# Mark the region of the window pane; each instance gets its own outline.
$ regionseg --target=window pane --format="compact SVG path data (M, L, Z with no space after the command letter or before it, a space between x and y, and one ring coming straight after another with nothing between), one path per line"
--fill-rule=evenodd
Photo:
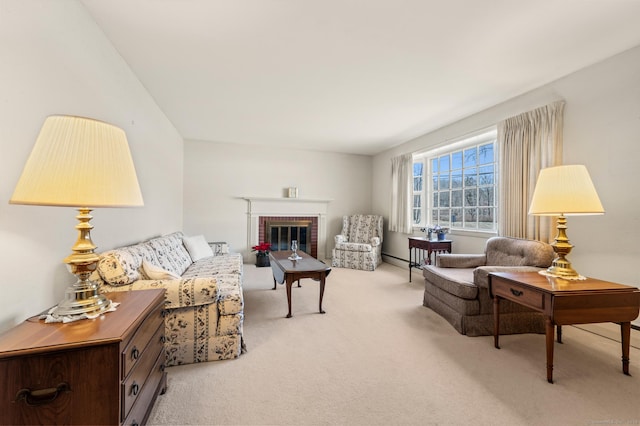
M439 207L450 207L450 196L449 192L441 192L439 195L440 202L439 203Z
M455 209L451 209L451 223L452 227L460 227L462 223L463 216L462 215L463 210L460 208L453 208Z
M416 225L420 225L421 223L421 210L419 209L413 209L413 223Z
M453 189L458 188L462 188L462 174L459 170L458 172L453 172L451 175L451 188Z
M439 178L439 184L438 189L441 190L448 190L450 182L448 173L445 175L440 175Z
M492 185L494 182L494 169L493 165L489 166L483 166L479 168L479 185Z
M462 190L458 190L456 191L452 191L451 194L451 206L454 207L462 207L463 205L463 192Z
M422 186L423 178L421 177L414 177L414 182L413 186L414 186L413 190L416 191L422 191Z
M476 168L470 168L464 170L464 183L465 187L473 187L477 186L477 173Z
M441 173L445 172L450 170L450 164L449 162L450 160L448 155L440 157L439 162L439 168L438 172Z
M431 215L431 224L433 224L437 223L437 210L433 209Z
M494 187L482 187L478 189L478 206L494 206Z
M431 167L432 173L437 173L439 172L438 165L438 160L439 159L435 158L431 160Z
M476 149L474 146L473 148L467 149L464 152L464 165L465 167L469 167L477 165L477 160Z
M464 205L467 206L477 206L477 191L474 187L473 189L465 189L464 192Z
M478 225L479 229L488 230L493 228L494 220L494 216L495 208L480 208L478 215Z
M477 220L477 209L475 208L465 208L464 211L464 215L465 225L473 227L477 226L475 224Z
M478 148L479 153L479 164L484 164L493 163L494 161L494 150L493 143L482 145Z
M421 206L421 195L419 194L414 194L413 199L413 207L416 208L420 208Z
M438 223L442 226L450 226L450 210L448 209L443 209L439 210L439 215Z
M434 192L432 195L432 206L433 208L437 208L438 206L438 192Z
M422 162L415 162L413 165L413 176L422 176L423 174L423 168L424 166Z
M463 155L462 151L460 151L452 153L451 158L452 163L451 164L451 169L454 170L461 169L463 165Z

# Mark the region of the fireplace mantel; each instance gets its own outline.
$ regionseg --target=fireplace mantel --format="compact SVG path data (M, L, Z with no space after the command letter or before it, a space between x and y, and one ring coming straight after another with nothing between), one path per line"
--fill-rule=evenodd
M259 243L259 220L260 216L282 216L287 217L294 216L313 216L318 218L318 258L322 260L326 259L327 219L328 205L333 200L324 199L284 198L255 197L239 197L247 201L248 205L247 215L248 221L248 250Z

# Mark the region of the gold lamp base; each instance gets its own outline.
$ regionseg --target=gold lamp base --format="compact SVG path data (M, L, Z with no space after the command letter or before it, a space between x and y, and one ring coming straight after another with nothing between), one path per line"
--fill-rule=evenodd
M67 288L65 292L65 299L58 304L50 314L57 316L98 315L111 309L111 300L107 299L104 295L99 294L97 285L89 281L83 283L79 282Z
M57 316L98 315L109 310L112 302L99 292L99 285L89 280L90 275L96 270L99 257L94 251L96 247L91 240L90 231L93 227L89 222L92 218L90 208L78 208L79 213L76 217L79 221L75 228L79 231L78 239L72 248L73 253L64 260L69 266L72 273L78 277L78 281L66 289L64 299L52 310L51 314Z
M569 240L566 234L566 219L564 215L560 215L557 220L557 227L558 233L552 246L556 255L555 259L552 261L552 265L543 273L546 275L562 278L569 280L580 280L585 278L572 268L571 262L565 258L571 251L573 247L569 242Z

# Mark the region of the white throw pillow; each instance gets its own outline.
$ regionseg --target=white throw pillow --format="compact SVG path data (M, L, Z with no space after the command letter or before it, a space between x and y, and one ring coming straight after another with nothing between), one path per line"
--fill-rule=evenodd
M150 279L157 280L163 280L180 279L181 277L171 272L150 263L143 259L142 263L142 267L145 273Z
M195 262L203 258L210 257L214 255L212 250L202 234L197 236L189 237L183 237L183 242L193 262Z

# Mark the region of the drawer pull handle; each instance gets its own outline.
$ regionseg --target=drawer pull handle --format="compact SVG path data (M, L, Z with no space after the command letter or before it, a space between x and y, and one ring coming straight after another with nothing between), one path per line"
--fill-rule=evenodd
M523 291L510 288L511 293L515 296L518 297L522 296L523 295Z
M57 387L31 391L33 390L26 388L18 391L14 403L24 400L27 405L32 406L37 406L47 404L54 401L62 392L71 392L70 387L67 382L62 382Z
M138 384L134 382L131 386L131 391L132 395L136 396L138 394L139 390L139 386Z
M134 347L131 351L131 357L133 360L137 360L139 358L140 354L139 349L138 351L137 347Z

